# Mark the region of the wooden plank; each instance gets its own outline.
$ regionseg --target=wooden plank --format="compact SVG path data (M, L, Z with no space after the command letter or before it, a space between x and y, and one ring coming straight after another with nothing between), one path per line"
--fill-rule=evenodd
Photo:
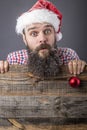
M85 97L66 97L48 96L0 96L0 117L3 118L19 118L24 117L22 118L29 117L36 118L34 117L43 118L56 118L54 117L61 118L87 118L87 98Z
M7 96L13 95L18 96L23 95L21 96L26 95L24 96L35 95L40 94L40 95L44 94L45 95L56 95L60 96L65 95L70 95L74 96L72 95L79 96L86 96L87 92L87 72L82 73L79 77L80 77L81 81L81 83L80 87L76 89L72 88L69 84L69 79L72 75L66 73L66 71L63 71L61 75L61 72L60 75L58 77L54 77L47 79L41 79L37 77L31 76L30 75L27 71L28 71L27 67L24 66L25 67L23 70L22 68L23 66L21 67L18 66L14 67L16 66L12 67L11 65L12 69L14 68L13 72L11 69L8 73L2 74L0 74L0 95L9 95ZM21 72L19 68L21 68L22 69L22 72ZM17 71L18 69L18 73ZM24 69L24 73L23 71Z
M81 124L80 125L76 124L77 125L67 125L61 126L63 125L59 126L61 125L58 126L54 125L56 126L52 126L44 125L45 126L37 125L25 125L26 129L27 130L87 130L87 125ZM0 127L0 130L20 130L16 127L12 126L10 127Z
M86 81L82 81L81 86L75 89L76 88L72 88L69 84L69 81L65 81L61 80L63 81L55 80L45 80L37 82L32 82L32 78L30 82L30 80L18 81L12 81L0 80L0 95L3 96L7 95L8 96L14 95L15 96L30 96L35 95L33 96L38 95L50 95L48 96L52 95L61 96L67 95L66 96L68 95L69 96L86 96L87 94L87 83Z
M46 78L36 77L28 72L28 66L21 66L12 65L10 68L9 72L8 72L4 74L0 74L0 117L3 118L36 118L55 119L63 118L61 119L76 118L82 118L86 119L87 117L87 66L85 69L84 73L83 73L78 76L81 80L81 84L79 88L75 89L70 86L68 82L70 77L72 76L74 76L69 74L67 67L60 68L60 74L56 77L50 77Z

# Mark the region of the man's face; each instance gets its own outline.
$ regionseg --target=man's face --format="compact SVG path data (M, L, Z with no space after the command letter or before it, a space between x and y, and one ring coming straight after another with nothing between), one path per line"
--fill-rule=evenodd
M55 30L54 30L53 26L47 23L37 23L30 25L25 28L23 36L23 39L26 45L32 52L36 52L37 50L39 57L40 57L44 58L48 56L50 51L50 50L54 49L56 36L55 34Z

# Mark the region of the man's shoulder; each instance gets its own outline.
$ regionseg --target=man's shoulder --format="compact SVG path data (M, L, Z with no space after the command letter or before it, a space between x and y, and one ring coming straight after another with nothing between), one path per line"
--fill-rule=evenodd
M72 49L67 47L58 47L58 53L63 53L61 54L66 53L71 52L69 53L76 52Z
M20 50L14 51L9 53L8 55L14 55L21 54L25 54L26 53L27 55L27 50L25 49Z
M79 59L78 55L77 54L73 49L65 47L58 47L58 53L60 64L66 64L70 61L72 60Z
M74 56L72 55L77 55L76 51L70 48L64 47L58 47L58 54L61 55L67 55L70 56L68 55Z
M28 58L28 51L25 49L21 49L23 50L20 50L9 53L7 57L7 61L11 64L15 64L16 63L21 64L25 64L27 62Z

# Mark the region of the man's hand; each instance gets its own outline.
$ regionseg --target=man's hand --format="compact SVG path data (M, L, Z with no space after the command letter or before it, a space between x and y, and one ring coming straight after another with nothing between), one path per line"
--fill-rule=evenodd
M81 60L73 60L68 63L69 72L72 74L76 75L77 74L81 74L79 73L83 72L84 68L86 64L86 62Z
M8 71L9 67L9 65L8 61L0 61L0 73L4 73Z

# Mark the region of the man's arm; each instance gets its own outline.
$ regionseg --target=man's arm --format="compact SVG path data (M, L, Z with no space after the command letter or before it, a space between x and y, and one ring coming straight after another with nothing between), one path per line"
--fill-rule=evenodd
M13 64L21 64L19 65L23 64L27 64L28 62L28 54L27 50L23 49L23 50L16 51L8 54L6 61L0 61L0 73L4 73L8 71L9 69L9 63L10 65Z
M78 55L73 49L69 48L63 48L59 47L58 50L60 59L62 59L62 62L61 63L65 65L68 65L69 71L70 73L76 75L77 74L81 74L79 73L83 72L84 68L86 64L86 62L82 60L81 61Z
M69 55L70 58L71 56L71 59L68 63L69 72L72 74L74 74L74 75L82 73L84 70L84 66L85 68L86 62L82 60L81 60L75 51L71 49L68 50L70 50Z

